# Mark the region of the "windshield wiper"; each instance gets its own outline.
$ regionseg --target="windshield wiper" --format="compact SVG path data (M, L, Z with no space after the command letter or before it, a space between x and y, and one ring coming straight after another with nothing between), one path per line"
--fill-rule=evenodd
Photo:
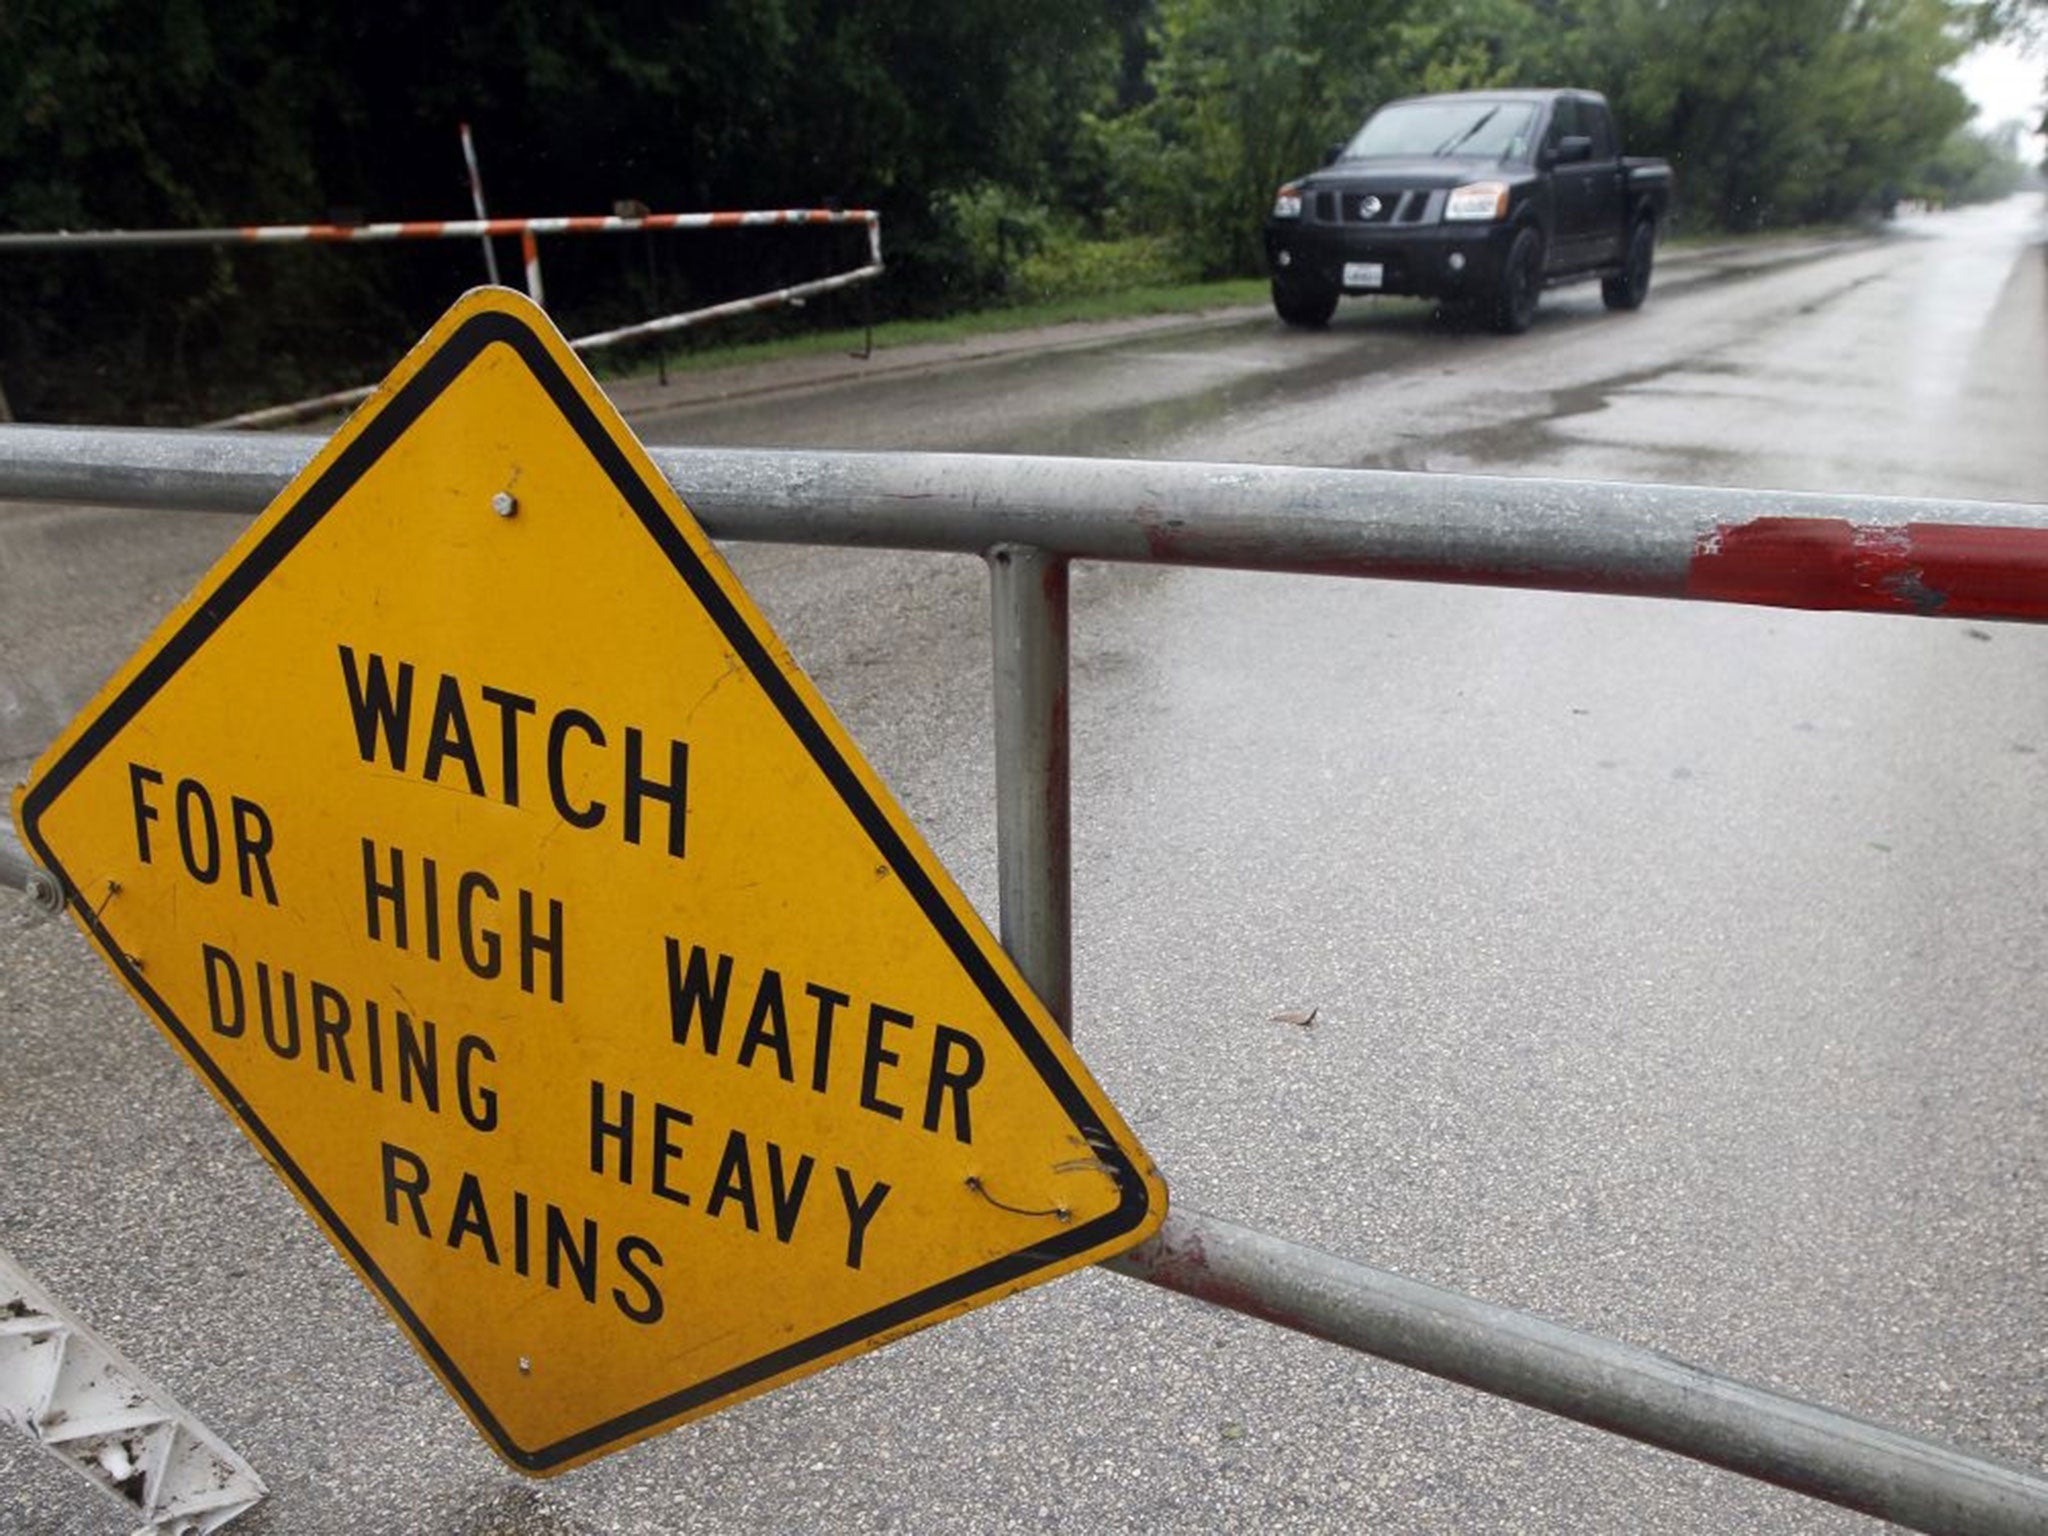
M1449 139L1432 151L1432 157L1443 157L1464 144L1480 131L1488 122L1498 114L1501 109L1497 106L1487 110L1465 130Z

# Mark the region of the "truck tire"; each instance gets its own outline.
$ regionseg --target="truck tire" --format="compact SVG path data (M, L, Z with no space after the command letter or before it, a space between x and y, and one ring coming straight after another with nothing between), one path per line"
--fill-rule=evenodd
M1280 319L1290 326L1309 329L1320 329L1327 325L1337 305L1339 294L1334 287L1293 279L1284 280L1277 277L1272 280L1272 297L1274 308Z
M1621 271L1602 280L1602 298L1607 309L1615 311L1632 311L1640 308L1648 295L1651 281L1655 239L1654 220L1643 218L1634 223Z
M1493 330L1503 334L1522 334L1533 322L1542 286L1543 242L1540 233L1532 227L1525 227L1516 234L1504 261L1488 306L1488 317Z

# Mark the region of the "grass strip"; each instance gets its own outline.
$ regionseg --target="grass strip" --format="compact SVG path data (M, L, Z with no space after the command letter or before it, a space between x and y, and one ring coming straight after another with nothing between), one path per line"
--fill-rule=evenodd
M1239 279L1200 283L1140 287L1057 300L963 313L943 318L883 321L873 327L873 345L878 352L897 347L971 340L975 337L1072 323L1099 322L1267 303L1268 287L1264 279ZM672 372L688 372L856 350L863 345L867 333L862 328L841 328L753 342L668 351L666 366ZM633 359L594 359L599 377L636 377L654 372L656 364L646 354Z

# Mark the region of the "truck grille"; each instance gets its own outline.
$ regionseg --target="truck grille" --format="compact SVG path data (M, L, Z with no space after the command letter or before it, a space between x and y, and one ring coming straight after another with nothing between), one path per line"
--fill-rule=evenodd
M1432 196L1427 190L1317 192L1314 201L1314 218L1320 223L1409 224L1423 222Z

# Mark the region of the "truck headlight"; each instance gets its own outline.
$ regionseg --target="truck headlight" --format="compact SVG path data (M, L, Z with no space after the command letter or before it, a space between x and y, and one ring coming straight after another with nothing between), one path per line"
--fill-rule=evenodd
M1489 181L1464 185L1452 190L1447 200L1443 216L1446 221L1498 221L1506 216L1509 198L1509 187L1505 182Z
M1279 219L1299 219L1302 213L1302 198L1299 189L1291 184L1278 190L1272 210L1272 217Z

